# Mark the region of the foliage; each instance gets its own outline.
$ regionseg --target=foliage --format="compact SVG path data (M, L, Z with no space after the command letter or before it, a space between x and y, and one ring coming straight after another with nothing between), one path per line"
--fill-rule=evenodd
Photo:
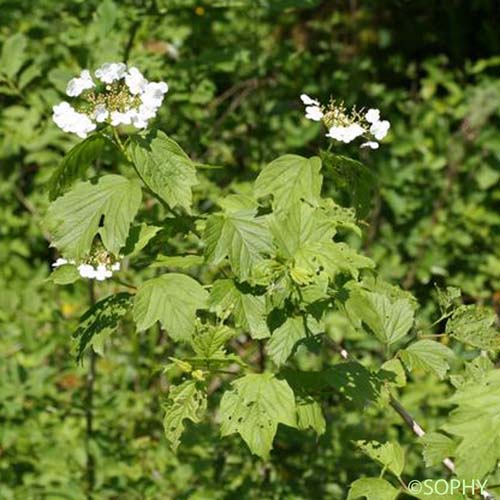
M0 287L0 498L7 498L329 498L407 499L409 479L443 478L442 459L453 458L458 479L486 479L491 486L499 483L498 314L500 281L500 173L497 130L500 107L498 75L498 11L492 1L437 3L288 1L222 2L0 0L0 218ZM64 134L51 122L51 107L61 100L67 81L80 70L116 60L135 65L150 77L167 81L171 86L153 129L140 133L103 127L81 142ZM301 92L383 110L391 118L391 134L377 152L332 146L317 124L302 119ZM97 254L122 263L121 270L104 282L82 280L76 265ZM429 432L418 439L395 409L395 399ZM53 270L50 265L60 256L71 262Z

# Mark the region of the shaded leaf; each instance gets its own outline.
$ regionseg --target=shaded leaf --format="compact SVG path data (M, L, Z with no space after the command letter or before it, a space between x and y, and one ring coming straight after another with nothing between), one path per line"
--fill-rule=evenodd
M119 293L114 295L109 296L98 302L85 313L81 318L78 326L73 335L78 344L77 351L77 360L80 361L86 348L91 344L97 352L102 355L104 342L117 328L120 320L127 312L131 305L131 295L127 293Z
M96 161L102 153L107 144L114 144L102 134L97 133L91 135L76 145L66 154L48 182L49 198L51 201L59 196L75 181L83 176L90 165Z

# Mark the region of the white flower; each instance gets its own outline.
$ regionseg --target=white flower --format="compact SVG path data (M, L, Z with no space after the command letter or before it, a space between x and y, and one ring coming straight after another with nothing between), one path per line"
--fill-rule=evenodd
M53 119L57 126L66 132L74 133L80 137L85 138L89 132L95 130L96 126L87 115L75 111L73 107L66 102L63 102L53 107Z
M342 142L349 143L364 133L366 131L358 124L355 123L348 126L332 126L329 130L327 137L329 137Z
M323 113L320 107L318 106L308 106L305 108L306 112L305 118L315 121L320 121L323 117Z
M111 271L119 271L121 267L121 266L120 262L116 262L111 265Z
M132 118L134 115L134 111L129 110L125 112L116 111L112 111L110 115L111 119L111 125L116 126L121 125L119 124L130 125L132 122Z
M100 68L95 71L95 75L103 82L109 84L124 77L127 69L127 66L123 63L104 63Z
M320 102L312 98L306 94L301 94L300 98L304 104L304 105L309 106L320 106Z
M360 145L361 148L366 148L377 149L379 148L379 144L377 142L373 141L368 141Z
M94 119L99 123L103 122L108 118L109 114L109 113L104 104L98 104L95 108L93 114Z
M68 96L74 97L78 96L85 90L95 87L95 85L90 74L89 70L82 70L79 77L74 78L69 81L67 85L66 92Z
M112 271L107 269L105 265L103 264L99 264L95 272L95 279L99 281L103 281L108 278L112 278Z
M148 82L137 68L131 67L128 72L125 76L125 82L131 94L136 95L142 92L145 88Z
M66 264L68 264L68 260L63 258L58 258L52 265L53 268L56 268Z
M149 82L145 87L143 91L140 96L142 103L148 107L156 109L161 106L164 96L164 94L168 92L168 85L164 82Z
M78 266L78 270L81 277L93 279L96 275L96 271L92 265L88 264L82 264Z
M386 120L381 120L383 121L378 121L373 123L370 128L370 133L373 134L376 139L380 141L381 140L386 136L390 127L390 123Z
M378 122L380 119L380 111L377 109L372 108L367 111L367 112L365 116L367 122L372 123Z

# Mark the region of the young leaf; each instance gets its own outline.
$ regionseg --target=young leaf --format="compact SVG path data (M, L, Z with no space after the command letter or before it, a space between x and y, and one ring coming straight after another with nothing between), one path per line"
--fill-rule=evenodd
M294 393L286 381L276 379L274 375L269 373L249 374L233 382L231 390L225 392L222 398L220 406L221 434L225 436L238 432L249 447L251 452L263 458L268 458L279 422L280 423L296 428L296 413Z
M208 326L206 329L196 333L192 336L191 343L193 349L198 356L208 359L215 357L223 357L226 353L224 345L230 339L235 336L235 331L225 326Z
M102 134L97 133L91 135L75 146L66 154L48 182L49 194L49 199L52 201L62 194L74 181L83 176L88 167L98 159L107 144L114 144Z
M132 137L127 149L131 159L145 184L172 208L180 206L189 211L192 203L192 186L197 183L196 170L191 160L177 143L171 139L163 132L156 130L152 130L143 136L139 135Z
M152 326L156 321L159 321L173 340L188 340L192 337L197 310L205 308L208 294L202 286L192 278L182 274L170 273L147 281L140 287L135 298L133 314L138 330L145 330Z
M306 158L296 155L289 154L280 157L265 166L257 178L255 184L255 193L257 197L273 196L273 206L275 210L286 209L291 205L302 199L313 205L318 205L320 198L320 194L322 182L322 177L320 173L321 166L321 162L318 157Z
M104 342L116 329L120 320L127 312L131 304L131 295L127 293L117 293L119 294L109 296L98 302L93 306L81 317L79 325L73 334L78 343L77 352L77 361L81 360L84 352L88 345L92 345L96 351L102 355Z
M495 328L496 318L493 311L474 305L463 305L456 309L446 325L446 333L447 333L461 342L483 349L490 350L500 350L500 332Z
M351 484L347 500L355 500L363 497L369 500L394 500L399 496L400 491L392 486L389 482L381 478L366 478L366 477L357 480Z
M437 375L440 379L444 378L449 367L448 360L453 357L453 351L444 345L438 342L424 339L416 342L398 353L401 359L409 370L421 369L426 371L430 371Z
M230 279L218 280L214 283L210 294L209 303L210 310L215 312L220 318L226 318L229 314L233 314L236 326L248 330L253 339L259 339L269 337L270 333L266 321L266 312L265 299L264 295L255 295L249 287L245 287Z
M264 260L263 254L271 252L271 238L265 217L255 217L255 210L246 210L222 215L213 215L208 218L203 239L206 244L206 256L209 263L218 264L228 257L233 271L242 281L249 278L257 265Z
M200 422L206 410L207 404L206 393L200 389L197 381L193 380L188 380L177 386L171 386L166 404L164 405L165 413L163 424L166 438L173 450L176 451L180 443L180 439L185 427L184 420L188 419L195 423Z
M141 199L141 189L138 183L117 175L108 175L100 178L96 184L85 182L77 183L73 189L52 203L49 207L45 220L45 225L54 238L53 245L67 258L78 260L85 256L90 250L95 237L98 233L106 249L113 254L117 255L126 241L130 225L138 210Z

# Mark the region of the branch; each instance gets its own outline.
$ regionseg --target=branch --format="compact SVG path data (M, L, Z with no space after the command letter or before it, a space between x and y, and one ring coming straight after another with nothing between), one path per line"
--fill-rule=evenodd
M404 407L399 401L390 394L390 405L399 415L416 436L420 438L426 434L425 430L421 426ZM355 360L347 350L335 344L336 349L344 360ZM450 458L445 458L442 462L445 467L452 473L456 473L455 464ZM484 489L481 495L485 500L494 500L494 496Z

